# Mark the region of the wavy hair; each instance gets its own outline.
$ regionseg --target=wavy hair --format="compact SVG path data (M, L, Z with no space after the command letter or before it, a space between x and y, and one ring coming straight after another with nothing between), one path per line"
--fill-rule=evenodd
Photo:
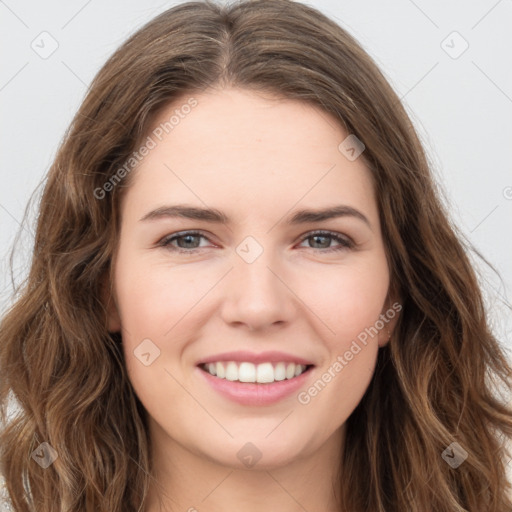
M364 158L372 174L391 277L391 288L404 307L390 343L379 351L375 374L364 396L347 421L346 441L340 459L339 491L344 512L510 512L512 505L505 469L509 454L506 445L512 435L512 411L500 392L510 392L512 371L503 347L492 332L476 273L469 259L469 246L451 223L421 143L399 98L368 54L344 29L310 6L287 0L244 0L224 7L209 0L181 4L163 12L127 39L99 71L63 139L46 179L39 207L33 254L28 276L18 289L0 325L0 355L1 461L6 484L15 512L130 512L143 509L151 475L146 413L127 377L120 335L108 333L104 287L108 288L118 240L120 203L131 182L133 172L104 192L148 132L153 116L178 97L211 88L236 87L308 102L335 116L346 131L365 143ZM463 464L454 470L440 455L455 441L469 454ZM32 455L44 441L59 455L43 472ZM10 397L19 406L15 415L6 414Z

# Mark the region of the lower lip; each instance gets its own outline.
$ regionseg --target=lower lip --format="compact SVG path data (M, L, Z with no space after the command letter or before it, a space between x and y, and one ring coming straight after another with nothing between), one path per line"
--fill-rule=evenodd
M311 367L299 376L294 378L265 384L255 383L244 383L237 381L231 381L213 376L209 373L198 367L196 368L211 387L222 395L239 404L253 406L274 404L298 391L309 377L313 368Z

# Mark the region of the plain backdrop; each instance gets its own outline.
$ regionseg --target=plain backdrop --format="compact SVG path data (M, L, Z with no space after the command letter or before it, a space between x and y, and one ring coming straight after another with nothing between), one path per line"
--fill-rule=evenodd
M506 347L512 348L511 296L512 280L512 93L512 0L450 1L442 0L369 0L312 0L306 2L325 13L354 35L375 60L400 96L412 118L431 160L436 177L449 202L452 219L473 245L497 269L497 274L475 257L495 331ZM46 1L0 0L0 43L2 47L0 74L1 133L0 206L0 312L7 307L12 293L9 253L14 236L19 229L30 195L45 176L64 132L85 95L88 85L109 56L126 38L154 16L179 2L120 0L94 0ZM14 261L15 283L25 276L30 256L32 226L28 223L22 229L20 249Z

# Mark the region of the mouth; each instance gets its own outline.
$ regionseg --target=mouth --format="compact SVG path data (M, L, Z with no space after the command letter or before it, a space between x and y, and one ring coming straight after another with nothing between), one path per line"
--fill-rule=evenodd
M201 370L218 379L234 382L253 384L272 384L276 382L293 380L310 371L314 365L307 365L284 361L280 362L264 362L257 364L251 362L225 361L204 363L197 365Z
M250 407L259 406L270 406L289 399L311 380L315 366L312 360L297 355L279 351L268 351L257 353L239 350L235 351L213 354L196 362L196 370L199 376L206 386L224 398L241 405Z

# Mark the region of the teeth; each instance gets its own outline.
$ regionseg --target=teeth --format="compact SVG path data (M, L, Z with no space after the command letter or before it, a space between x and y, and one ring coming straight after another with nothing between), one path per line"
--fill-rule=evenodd
M271 363L264 363L258 365L256 369L257 375L255 380L259 383L270 383L274 382L274 371L273 367Z
M226 379L232 381L238 380L238 368L235 362L228 362L226 369L225 376Z
M284 363L277 363L275 368L274 369L274 379L277 381L281 381L285 379L286 375L286 368ZM300 365L296 366L296 371L298 370L297 376L298 374L299 376L302 372L301 366Z
M220 378L225 378L226 376L225 368L223 363L217 363L215 364L216 370L216 376Z
M239 363L231 361L225 363L223 362L209 363L202 365L203 369L214 376L232 381L237 381L249 383L270 383L287 379L291 379L300 375L306 370L306 366L294 363L280 362L274 364L269 362L262 363L256 365L249 362L243 362Z

